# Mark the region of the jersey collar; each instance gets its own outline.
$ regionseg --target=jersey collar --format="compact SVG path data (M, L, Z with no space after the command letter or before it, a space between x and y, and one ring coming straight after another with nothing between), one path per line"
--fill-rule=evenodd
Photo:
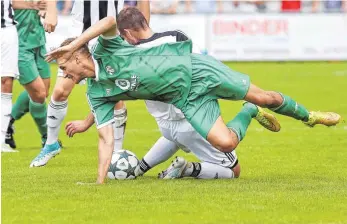
M94 63L95 71L95 78L94 79L95 81L99 81L99 66L97 62L92 55L92 59Z

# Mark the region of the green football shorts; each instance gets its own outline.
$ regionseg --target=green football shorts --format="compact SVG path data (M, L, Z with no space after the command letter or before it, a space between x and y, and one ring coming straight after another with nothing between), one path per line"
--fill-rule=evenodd
M27 84L33 81L39 76L43 79L50 78L51 74L50 73L50 69L49 65L45 60L46 49L44 45L39 47L31 49L23 49L19 48L19 54L18 58L19 58L18 64L20 76L19 77L19 82L23 85Z
M192 57L192 84L190 92L184 106L180 108L186 117L186 118L196 130L199 133L206 139L210 130L220 115L220 108L218 103L218 99L239 100L243 100L249 90L250 84L250 78L246 75L232 70L224 64L209 56L193 54Z
M87 98L91 111L92 112L94 116L94 120L97 127L99 129L110 124L114 122L114 107L117 101L114 100L110 98L94 98L90 97L87 93Z

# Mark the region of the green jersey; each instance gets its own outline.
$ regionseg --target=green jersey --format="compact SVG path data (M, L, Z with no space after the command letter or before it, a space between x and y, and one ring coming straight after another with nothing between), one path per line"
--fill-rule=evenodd
M45 33L43 26L40 20L40 17L37 10L22 9L20 10L15 10L15 14L14 19L18 22L17 27L19 39L19 47L22 49L31 49L39 47L45 45L46 42Z
M162 45L150 48L136 48L123 41L120 37L109 39L104 39L100 37L92 53L95 61L96 71L96 79L90 79L88 89L87 97L98 128L108 125L114 121L114 106L117 101L123 100L146 99L170 103L179 108L193 127L205 138L220 115L218 99L240 100L244 98L250 86L250 80L248 76L234 71L219 61L210 56L191 54L192 44L190 40L186 41Z
M179 107L183 105L187 98L190 90L192 73L190 53L191 53L192 44L190 40L183 42L166 44L151 48L137 48L124 41L118 36L113 38L108 39L100 37L92 49L92 53L96 70L96 78L89 80L88 91L89 98L96 99L105 99L109 101L144 99L153 100L170 103Z

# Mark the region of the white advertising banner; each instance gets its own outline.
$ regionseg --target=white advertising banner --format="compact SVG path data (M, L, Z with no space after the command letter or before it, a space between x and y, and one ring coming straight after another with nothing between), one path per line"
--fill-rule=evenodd
M186 15L152 15L150 25L155 32L160 32L179 29L186 33L201 50L207 50L209 54L223 61L261 61L306 60L347 60L347 14L271 14L203 15ZM56 47L66 38L77 36L81 33L82 25L69 16L60 16L57 28L55 32L51 34L47 34L47 48Z
M347 60L347 15L339 14L280 14L270 15L264 14L242 15L217 15L209 17L208 24L207 48L210 54L221 60L232 61L245 61L290 60Z
M154 32L159 32L177 30L181 30L190 37L193 41L201 50L206 50L207 43L206 42L206 29L207 17L204 15L152 15L151 18L150 25Z

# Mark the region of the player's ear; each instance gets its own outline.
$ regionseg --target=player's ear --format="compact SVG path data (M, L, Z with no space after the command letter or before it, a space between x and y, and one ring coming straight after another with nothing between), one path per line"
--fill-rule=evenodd
M81 61L80 58L79 54L76 54L74 55L75 61L77 65L80 64Z
M133 38L133 36L129 29L124 29L124 36L126 39L127 40L132 40Z

